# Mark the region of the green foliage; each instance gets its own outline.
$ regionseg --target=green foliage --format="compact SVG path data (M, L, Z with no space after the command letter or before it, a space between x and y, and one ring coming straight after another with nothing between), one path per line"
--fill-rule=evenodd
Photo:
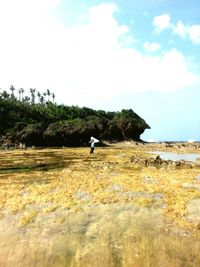
M66 144L66 136L74 134L74 145L78 138L85 140L92 134L96 134L100 138L112 140L113 139L119 140L134 137L139 138L140 134L147 128L150 128L143 119L138 116L133 110L123 110L120 112L107 112L103 110L95 110L85 107L81 108L77 106L58 105L50 100L51 93L47 88L47 92L42 94L34 89L30 89L31 97L25 96L23 87L17 90L12 86L10 88L11 94L7 93L5 90L0 92L0 135L7 135L17 138L20 131L20 141L28 137L34 140L40 138L42 144L44 136L51 137L58 135L58 140L61 135ZM15 90L18 95L18 99L14 94ZM55 94L52 94L54 102ZM44 98L48 96L48 101Z

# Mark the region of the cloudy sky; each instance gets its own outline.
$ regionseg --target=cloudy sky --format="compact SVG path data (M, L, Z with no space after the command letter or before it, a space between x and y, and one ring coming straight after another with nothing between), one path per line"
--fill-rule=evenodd
M136 1L126 0L101 1L96 0L0 0L0 88L9 89L11 84L18 88L36 88L41 91L49 89L56 94L57 103L61 103L114 111L131 108L151 126L151 130L146 130L141 139L146 140L200 140L200 118L199 114L200 100L200 7L199 0L140 0Z

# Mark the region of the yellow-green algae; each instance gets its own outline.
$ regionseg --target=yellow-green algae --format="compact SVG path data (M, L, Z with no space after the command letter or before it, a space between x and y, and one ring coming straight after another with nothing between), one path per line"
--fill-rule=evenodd
M130 159L133 155L149 157L146 152L160 149L169 151L194 152L200 152L200 148L193 146L168 147L161 145L147 145L126 143L104 148L97 148L94 155L89 156L87 148L44 149L39 151L34 149L11 151L0 151L0 157L4 161L0 167L2 171L0 175L0 218L3 226L7 216L14 216L13 229L20 227L28 227L31 241L31 229L42 229L44 222L49 223L50 217L54 218L50 225L60 225L65 224L72 220L71 228L85 219L85 215L92 209L93 217L97 216L99 220L95 220L94 227L97 236L101 227L103 231L113 231L112 238L116 244L110 244L114 256L107 253L105 263L100 261L101 253L105 254L104 246L109 242L104 233L99 242L88 241L92 247L99 245L99 250L95 259L97 266L157 266L158 256L153 255L156 248L160 250L159 264L163 263L163 266L182 266L182 260L177 258L179 253L188 260L193 255L199 263L196 248L196 243L199 239L199 225L195 222L187 219L187 205L191 200L200 198L200 182L196 178L200 173L198 165L192 168L152 167L146 167L131 163ZM53 260L49 266L92 266L91 260L86 256L91 254L79 246L84 242L79 240L80 236L76 232L76 238L73 234L72 244L63 255L63 247L59 259L60 265ZM182 230L185 235L189 235L186 242L193 244L191 255L184 246L182 248L178 239L162 238L159 231L168 231L172 226L180 234ZM153 230L153 224L148 233L148 227L144 228L145 222L149 223L157 219L162 221L162 230ZM140 207L141 216L132 218L130 214L131 207ZM142 236L140 240L136 242L139 247L135 248L129 247L129 240ZM28 172L17 172L28 166L32 166ZM150 220L145 214L153 210L154 214ZM46 169L38 170L36 164L43 164ZM16 167L11 173L7 173L5 168ZM170 250L169 254L176 254L171 257L166 253L166 249ZM72 259L67 265L65 257ZM122 215L117 209L122 205ZM101 218L107 226L102 226ZM147 235L151 236L152 245ZM131 217L134 222L134 228L131 222ZM59 248L58 240L54 240ZM5 260L5 266L9 266L7 261ZM73 255L76 246L76 256ZM94 212L95 206L98 214ZM81 259L77 258L79 252ZM62 234L57 237L62 239ZM98 217L102 213L102 218ZM125 230L121 231L123 226ZM127 206L127 214L125 211Z

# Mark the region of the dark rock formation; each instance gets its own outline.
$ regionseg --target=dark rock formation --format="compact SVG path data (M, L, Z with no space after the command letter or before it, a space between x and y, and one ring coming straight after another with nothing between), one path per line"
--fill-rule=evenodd
M103 133L104 133L108 123L106 119L102 119L97 117L92 117L92 118L84 120L78 119L71 121L61 121L54 123L50 124L46 129L43 134L43 136L45 144L51 146L51 145L62 146L60 145L69 146L78 146L87 145L88 142L90 138L90 136L96 136L96 137L101 139Z
M24 143L28 146L32 146L35 145L40 146L44 145L43 131L45 130L45 125L42 123L38 123L34 124L29 124L25 127L19 132L15 135L15 142L16 140L22 143Z
M164 160L160 158L160 156L155 157L157 158L148 157L144 157L134 156L130 158L131 163L132 163L147 167L148 166L162 167L166 166L179 167L190 167L190 168L197 165L196 163L188 162L190 161L180 160L176 161L168 160Z
M91 135L97 138L101 141L114 141L133 140L140 141L140 136L144 131L146 129L150 128L146 122L131 110L123 110L120 112L113 113L111 117L107 115L103 116L99 113L95 115L90 115L83 118L78 117L74 119L58 120L55 122L46 121L42 118L41 122L33 123L18 122L11 128L5 131L6 138L10 139L11 143L16 144L22 143L28 146L87 146Z
M87 145L91 135L101 140L115 141L130 140L130 139L139 140L141 133L145 130L142 128L138 128L135 126L133 126L133 122L126 121L123 125L122 119L119 124L118 121L114 120L110 121L108 119L96 117L90 117L84 120L77 119L70 121L60 121L50 124L46 126L40 123L34 124L30 124L25 127L15 135L14 139L19 141L28 145L47 146L82 146Z

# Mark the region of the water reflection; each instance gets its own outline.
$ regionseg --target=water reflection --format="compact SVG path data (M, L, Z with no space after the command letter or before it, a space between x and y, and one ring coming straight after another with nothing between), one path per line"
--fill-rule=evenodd
M150 153L153 154L160 155L160 157L164 160L171 160L175 161L180 160L184 160L194 162L199 158L200 158L200 154L186 153L183 154L171 152L155 151Z

